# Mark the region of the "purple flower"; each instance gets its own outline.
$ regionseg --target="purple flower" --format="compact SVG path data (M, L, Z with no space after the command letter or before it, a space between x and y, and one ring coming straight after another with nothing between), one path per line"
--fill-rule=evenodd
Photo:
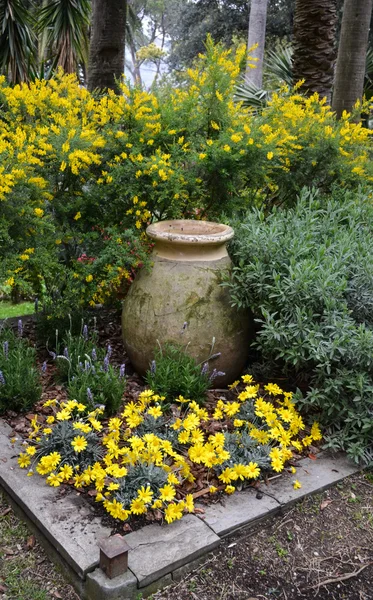
M23 326L22 319L19 319L18 322L18 333L19 337L22 337L23 335Z
M107 372L109 367L109 359L108 355L106 355L103 362L103 368L104 372Z
M3 352L6 360L7 359L8 359L9 344L8 341L4 341L3 344Z
M208 371L208 364L209 363L205 362L202 367L201 369L201 373L202 375L206 375Z
M6 381L5 383L5 379L2 371L0 369L0 385L5 385Z
M112 354L112 348L110 344L109 344L107 348L107 355L109 359L110 359L110 358Z
M68 359L69 358L69 354L68 349L69 348L65 347L63 353L64 356L66 356L64 357Z
M42 373L46 373L47 369L47 363L45 360L42 365L42 369L41 367Z
M87 399L89 403L93 403L93 395L89 387L87 389Z
M96 361L97 359L97 353L95 348L92 349L91 357L92 355L92 360Z
M156 362L154 359L151 363L151 374L153 374L153 376L156 372Z
M210 376L210 381L212 382L218 377L226 376L225 375L225 373L221 371L217 371L215 368Z
M219 353L216 353L211 356L210 356L209 360L213 360L221 356L221 352L217 352Z
M85 370L83 369L83 365L81 361L78 363L78 367L80 371L81 371Z
M119 376L121 378L123 378L125 375L125 365L124 363L120 365Z
M90 362L86 360L84 364L84 370L85 372L89 372L90 370L90 366L91 368Z
M88 339L88 328L86 324L85 324L83 328L83 330L82 335L85 341L89 340Z

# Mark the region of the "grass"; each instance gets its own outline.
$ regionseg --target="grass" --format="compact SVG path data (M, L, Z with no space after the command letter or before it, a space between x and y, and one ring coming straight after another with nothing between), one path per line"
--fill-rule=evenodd
M2 319L20 316L32 314L34 313L34 302L22 302L18 304L13 304L7 301L0 301L0 319Z

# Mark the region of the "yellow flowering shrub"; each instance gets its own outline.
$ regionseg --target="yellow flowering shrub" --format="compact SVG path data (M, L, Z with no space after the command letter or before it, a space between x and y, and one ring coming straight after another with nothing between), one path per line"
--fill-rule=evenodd
M231 494L241 482L249 483L272 472L282 472L294 454L298 455L313 442L321 439L320 428L316 422L308 430L296 409L291 394L282 390L275 384L268 384L261 390L247 374L240 385L238 381L233 384L229 400L219 400L214 408L209 410L181 396L177 399L172 411L165 409L165 398L148 389L140 393L137 400L127 403L119 416L112 417L104 428L100 420L101 408L88 412L86 407L74 400L59 404L56 400L47 401L43 408L52 407L52 413L43 425L36 415L32 422L32 431L18 460L20 467L29 469L29 476L35 471L44 476L50 486L59 486L66 481L78 488L93 488L96 501L101 503L112 517L123 520L155 510L169 523L194 510L194 498L200 496L201 480L204 493L214 494L221 491ZM300 485L295 479L294 487L299 489ZM297 470L292 466L289 471L294 474Z
M0 77L0 197L2 220L0 224L1 250L0 279L7 293L16 287L41 293L45 288L50 289L66 267L73 273L83 302L105 302L117 294L129 283L143 257L132 260L129 250L121 270L115 255L114 242L106 265L100 264L96 271L94 261L84 263L87 269L76 263L83 255L95 259L105 250L108 240L122 239L123 232L131 230L142 245L146 225L150 220L181 217L218 219L253 205L269 208L276 204L293 204L300 189L311 185L327 193L334 185L348 188L371 183L373 174L371 155L371 131L353 122L347 114L338 123L329 107L316 95L306 98L298 90L283 88L258 115L234 101L234 92L246 60L245 46L231 52L207 39L205 54L183 74L183 83L177 86L165 84L150 92L123 84L120 97L111 93L97 98L79 85L76 77L59 72L54 79L11 87ZM35 254L26 260L26 246L35 248ZM123 262L123 247L119 258Z

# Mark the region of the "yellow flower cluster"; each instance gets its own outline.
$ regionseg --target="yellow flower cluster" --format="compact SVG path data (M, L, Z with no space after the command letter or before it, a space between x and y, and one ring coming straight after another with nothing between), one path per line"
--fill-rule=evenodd
M166 398L148 390L141 392L137 400L127 403L121 415L110 419L105 429L99 419L103 412L100 408L88 413L85 406L73 400L59 404L56 400L46 401L44 408L51 407L53 412L42 426L36 415L31 423L32 429L26 449L18 458L19 466L26 469L34 460L38 474L45 475L48 485L57 486L66 481L80 488L90 486L94 488L97 502L102 502L108 513L116 519L125 520L132 515L143 515L149 510L160 510L168 524L194 510L193 494L180 492L185 481L192 488L195 481L194 471L203 465L207 489L211 494L224 489L227 494L234 493L236 483L258 479L262 471L255 460L236 460L231 448L227 450L227 436L235 432L238 446L244 443L244 432L259 446L268 447L268 460L274 472L283 472L286 462L293 457L293 451L300 452L314 441L322 439L319 425L315 422L306 436L305 425L294 405L291 393L283 392L275 383L264 386L265 397L260 396L260 389L248 374L242 377L244 387L237 381L231 387L233 391L240 385L234 400L218 400L213 413L180 395L172 413L164 409ZM42 448L53 439L54 429L65 422L70 429L70 456L64 456L62 450L43 453ZM85 463L90 450L88 436L94 432L100 436L95 442L101 445L101 459ZM132 489L130 496L126 490L131 488L132 475L138 468L149 469L148 482ZM157 481L151 480L150 471L159 473ZM244 415L249 410L254 417L249 420ZM293 485L297 490L301 485L297 480ZM216 427L223 420L222 428ZM291 466L291 473L297 470Z

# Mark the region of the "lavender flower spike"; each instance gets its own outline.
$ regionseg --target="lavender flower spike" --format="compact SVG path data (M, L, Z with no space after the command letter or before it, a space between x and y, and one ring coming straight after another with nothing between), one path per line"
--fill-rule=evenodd
M22 319L19 319L18 322L18 333L19 337L22 337L23 335L23 326Z
M46 373L47 369L47 363L45 360L42 365L42 369L41 367L42 373Z
M213 382L217 377L221 377L225 376L225 372L219 371L218 371L215 369L214 369L210 377L210 381Z
M8 341L4 341L3 344L3 351L5 359L9 359L8 358L9 342Z
M109 359L110 359L110 358L112 354L112 348L110 344L109 344L107 348L107 355Z
M0 369L0 385L5 385L6 381L5 383L5 379L2 371Z
M123 378L125 375L125 365L124 363L120 365L119 376L121 378Z
M103 368L104 372L107 372L109 367L109 359L108 355L106 355L103 362Z
M206 375L208 371L208 364L209 363L205 362L202 367L201 369L201 373L202 375Z
M93 361L97 361L97 353L95 348L93 348L91 353L92 359Z
M88 402L92 404L93 402L93 395L89 387L87 389L87 398Z
M154 359L151 364L151 374L155 374L156 372L156 362Z
M83 330L82 335L85 341L88 341L88 328L86 324L85 324L83 328Z

